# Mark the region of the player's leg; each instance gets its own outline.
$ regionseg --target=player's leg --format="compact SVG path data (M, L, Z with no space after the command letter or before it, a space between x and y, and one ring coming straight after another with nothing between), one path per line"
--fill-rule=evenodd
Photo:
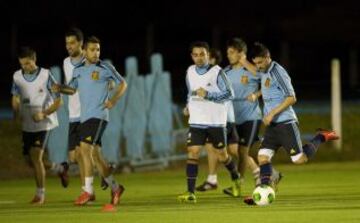
M308 162L308 160L314 157L321 143L331 140L336 140L339 138L334 131L320 129L313 139L306 145L302 146L301 137L298 125L297 123L288 123L285 128L282 128L282 131L287 131L282 134L287 134L287 137L283 138L283 145L290 155L293 163L298 164L302 164Z
M217 189L217 183L218 185L217 177L217 173L218 159L216 154L213 149L212 144L208 143L206 143L205 147L207 152L208 160L208 168L209 172L206 181L197 187L196 188L197 191L202 191L202 192L210 190L214 190Z
M81 136L80 135L80 122L71 122L69 126L68 151L69 149L68 155L70 163L74 164L77 163L79 170L79 174L82 187L83 189L85 186L85 179L83 163L81 156L80 147ZM94 200L94 198L91 199Z
M255 161L253 157L249 155L248 158L247 162L248 164L247 169L248 167L251 172L253 176L254 182L255 180L255 185L257 185L261 184L260 179L260 169L258 165Z
M102 154L101 148L99 144L101 143L99 141L98 143L93 150L93 154L94 162L100 174L106 182L107 184L111 186L111 204L116 205L120 202L120 198L125 189L124 186L118 183L117 182L112 173L112 167L105 160Z
M210 128L208 129L209 135L209 141L213 144L214 150L217 154L219 162L223 163L228 171L233 182L232 192L232 196L236 197L240 196L240 176L237 170L235 163L232 158L232 157L228 155L228 153L226 149L227 144L227 140L226 129L224 128L219 127L215 128Z
M259 181L259 168L257 164L255 162L252 157L249 156L249 151L255 142L259 140L258 134L260 129L261 121L259 120L252 120L236 126L238 133L239 131L239 136L240 140L239 141L239 159L238 168L242 178L244 178L246 169L250 165L250 169L253 174L255 181Z
M46 131L39 131L41 132L27 133L23 133L24 151L24 155L28 154L33 168L34 168L36 187L36 193L31 203L36 204L43 204L45 200L45 174L46 174L44 165L43 161L44 147L48 132Z
M271 161L276 151L282 144L281 138L286 137L282 135L281 136L281 132L279 132L279 125L271 125L266 127L264 135L264 138L261 144L260 149L258 152L258 158L257 156L259 166L260 168L260 176L261 184L267 185L271 185L272 180L272 176L273 170Z
M196 181L198 173L198 165L200 152L201 148L205 145L207 138L207 131L206 129L190 127L187 140L187 161L186 165L187 185L187 192L177 197L179 201L184 202L196 203L195 190Z
M303 146L303 151L306 155L307 159L310 159L314 157L320 145L321 144L325 142L339 139L339 136L334 132L336 131L322 129L318 129L317 133L311 141L307 144Z
M32 147L30 150L30 155L32 164L34 168L36 187L36 194L31 202L32 203L36 204L40 204L44 203L45 197L45 169L43 161L43 154L44 150L40 147Z
M83 165L85 182L84 192L76 199L75 204L78 205L83 205L90 201L93 194L94 194L93 185L94 178L92 156L92 151L97 141L101 136L106 125L106 121L94 118L93 118L86 121L80 125L80 136L81 140L80 145L80 151L81 161Z

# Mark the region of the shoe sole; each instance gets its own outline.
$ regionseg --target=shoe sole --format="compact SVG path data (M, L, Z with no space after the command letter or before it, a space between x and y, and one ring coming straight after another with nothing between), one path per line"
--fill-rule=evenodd
M232 193L225 190L223 190L223 193L232 197L236 198L240 197L240 193L239 195L235 195Z

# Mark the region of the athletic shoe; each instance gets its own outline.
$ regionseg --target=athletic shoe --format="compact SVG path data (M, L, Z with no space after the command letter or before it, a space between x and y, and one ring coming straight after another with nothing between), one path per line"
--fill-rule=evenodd
M114 191L111 192L111 202L109 202L113 205L117 205L120 201L120 198L123 193L125 190L125 188L121 185L119 183L118 189Z
M318 128L317 130L318 134L322 135L324 138L325 142L333 140L338 140L340 137L334 132L336 131L323 129L322 128Z
M218 184L214 184L206 181L205 182L197 187L196 188L197 191L205 192L206 191L212 190L216 190L218 186L216 185Z
M244 203L245 203L249 205L255 205L255 203L252 197L251 196L248 196L244 197L244 201L243 199Z
M240 187L241 183L239 179L238 180L234 180L233 182L233 186L228 188L223 189L223 193L224 193L233 197L240 197L241 189L241 185Z
M61 181L61 183L64 188L68 187L69 183L69 179L68 172L69 167L68 163L64 162L60 164L63 166L63 170L62 172L58 172L58 175Z
M45 197L44 196L40 197L36 195L34 197L30 202L32 204L36 205L40 205L44 204L45 200Z
M75 200L74 204L77 205L83 205L87 204L90 200L91 198L91 194L85 191Z
M276 193L278 190L278 185L283 177L283 174L280 172L278 172L278 175L272 179L271 183L270 184L270 185L274 190Z
M195 194L190 192L186 192L183 194L178 196L177 198L179 202L186 203L196 203L197 201Z

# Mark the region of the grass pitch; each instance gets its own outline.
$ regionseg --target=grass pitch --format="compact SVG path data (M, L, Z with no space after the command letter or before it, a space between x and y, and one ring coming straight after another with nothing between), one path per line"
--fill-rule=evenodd
M99 222L139 223L166 222L206 223L213 222L259 222L263 223L272 222L314 222L319 223L360 222L360 162L341 162L337 163L315 163L302 166L288 165L281 165L275 166L286 175L279 186L276 199L272 205L264 207L248 206L238 199L228 197L222 193L222 188L228 186L230 182L228 175L223 169L219 173L219 187L216 191L197 193L198 203L194 204L179 204L176 199L177 195L185 191L185 176L183 168L149 173L139 173L124 175L116 175L117 179L125 185L126 189L121 202L115 213L101 213L101 206L109 201L109 191L102 191L99 186L99 178L96 179L95 185L97 200L92 204L82 207L73 206L73 201L80 191L80 185L77 177L71 178L71 183L67 189L61 188L59 181L56 177L48 177L46 192L46 204L42 206L33 206L28 203L32 197L35 190L33 179L29 178L13 180L1 180L0 185L0 223L17 222L51 223L64 222L86 223ZM253 189L252 176L247 176L247 180L243 188L242 194L247 195L251 193ZM201 166L198 183L202 183L206 174L206 166Z

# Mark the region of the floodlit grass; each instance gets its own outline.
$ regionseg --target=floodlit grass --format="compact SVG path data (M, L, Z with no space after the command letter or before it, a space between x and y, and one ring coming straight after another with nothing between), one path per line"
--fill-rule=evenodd
M275 166L286 175L280 185L275 202L271 205L266 207L246 206L241 200L228 197L221 192L221 188L228 186L230 182L226 172L222 169L219 174L220 189L204 193L197 193L198 203L194 204L182 204L177 202L176 196L185 190L185 176L183 168L179 168L160 172L138 173L116 176L127 188L115 213L101 213L101 206L109 200L109 191L100 191L98 179L95 183L97 201L91 205L79 207L73 205L73 201L80 191L79 179L73 177L69 188L63 190L57 178L50 178L47 183L46 194L47 203L42 206L33 206L28 203L32 197L35 189L33 180L30 178L0 181L0 222L32 222L37 223L44 222L48 223L67 222L85 223L100 222L138 223L167 222L201 223L218 222L275 222L314 222L319 223L360 222L360 166L358 162L338 162L334 163L310 164L304 166L286 165ZM252 176L247 176L247 180L243 188L243 195L250 194L253 188ZM198 183L202 182L206 174L206 166L201 166Z

